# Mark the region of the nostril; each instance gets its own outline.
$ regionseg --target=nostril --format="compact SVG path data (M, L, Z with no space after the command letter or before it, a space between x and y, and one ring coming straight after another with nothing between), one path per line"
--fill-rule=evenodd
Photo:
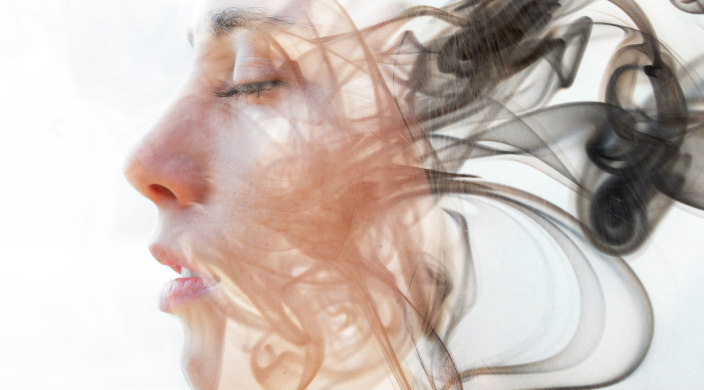
M177 199L176 195L170 190L168 188L158 184L152 184L150 185L149 186L149 191L158 198L165 198L175 200Z

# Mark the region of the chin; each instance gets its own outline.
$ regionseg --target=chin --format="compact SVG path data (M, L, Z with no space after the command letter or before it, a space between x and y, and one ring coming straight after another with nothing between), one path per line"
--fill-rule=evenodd
M184 375L191 388L196 389L217 389L220 381L220 373L221 369L219 359L206 351L198 350L200 346L186 343L182 355L182 367Z
M174 312L182 321L184 328L184 343L181 360L183 372L190 386L195 389L215 389L219 387L222 367L224 338L226 320L222 313L203 299L189 304Z

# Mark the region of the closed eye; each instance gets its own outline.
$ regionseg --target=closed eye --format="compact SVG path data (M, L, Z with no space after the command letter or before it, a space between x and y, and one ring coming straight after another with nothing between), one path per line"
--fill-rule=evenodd
M219 97L228 97L257 94L257 97L260 97L262 93L265 93L283 84L283 81L279 80L269 80L267 81L255 82L251 83L239 84L233 86L229 89L225 91L218 91L214 94Z

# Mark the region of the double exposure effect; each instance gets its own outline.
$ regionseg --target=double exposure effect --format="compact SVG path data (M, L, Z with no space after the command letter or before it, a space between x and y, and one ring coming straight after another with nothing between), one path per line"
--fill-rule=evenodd
M603 387L618 382L636 370L649 350L655 321L646 289L624 258L646 250L647 239L674 203L701 209L704 205L703 161L702 62L671 51L635 1L467 0L441 7L422 5L398 7L319 0L275 0L262 4L248 0L197 2L188 36L196 56L190 74L176 100L132 154L125 172L130 183L160 209L159 233L150 249L156 260L182 274L164 289L160 308L179 317L187 330L182 362L193 388L358 388L389 387L414 389ZM508 162L541 172L570 194L570 205L558 205L545 197L472 171L476 165ZM604 82L583 95L596 98L561 99L581 78L596 72ZM696 18L703 11L700 2L671 1L659 5ZM594 63L592 46L609 43Z

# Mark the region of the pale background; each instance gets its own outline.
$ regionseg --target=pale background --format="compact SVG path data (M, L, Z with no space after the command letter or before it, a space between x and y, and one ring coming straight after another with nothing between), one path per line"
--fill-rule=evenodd
M185 388L178 357L183 335L177 321L156 309L157 298L163 284L176 275L152 259L146 250L156 223L156 209L128 186L121 173L129 149L150 127L178 88L192 55L183 31L188 14L178 0L41 0L14 1L0 0L0 107L2 139L0 143L0 245L4 270L0 288L0 388ZM704 220L686 208L678 208L662 223L644 257L633 264L651 295L655 311L656 331L651 352L635 375L615 388L628 389L694 389L703 385L704 341L704 315L700 304L704 301L704 245L701 241ZM547 188L542 179L513 170L507 181L539 193ZM675 24L679 28L690 27L702 37L702 29L687 23L702 23L688 16ZM666 25L672 22L669 12L657 14ZM676 37L680 31L671 26L666 31ZM680 44L696 42L696 33Z

